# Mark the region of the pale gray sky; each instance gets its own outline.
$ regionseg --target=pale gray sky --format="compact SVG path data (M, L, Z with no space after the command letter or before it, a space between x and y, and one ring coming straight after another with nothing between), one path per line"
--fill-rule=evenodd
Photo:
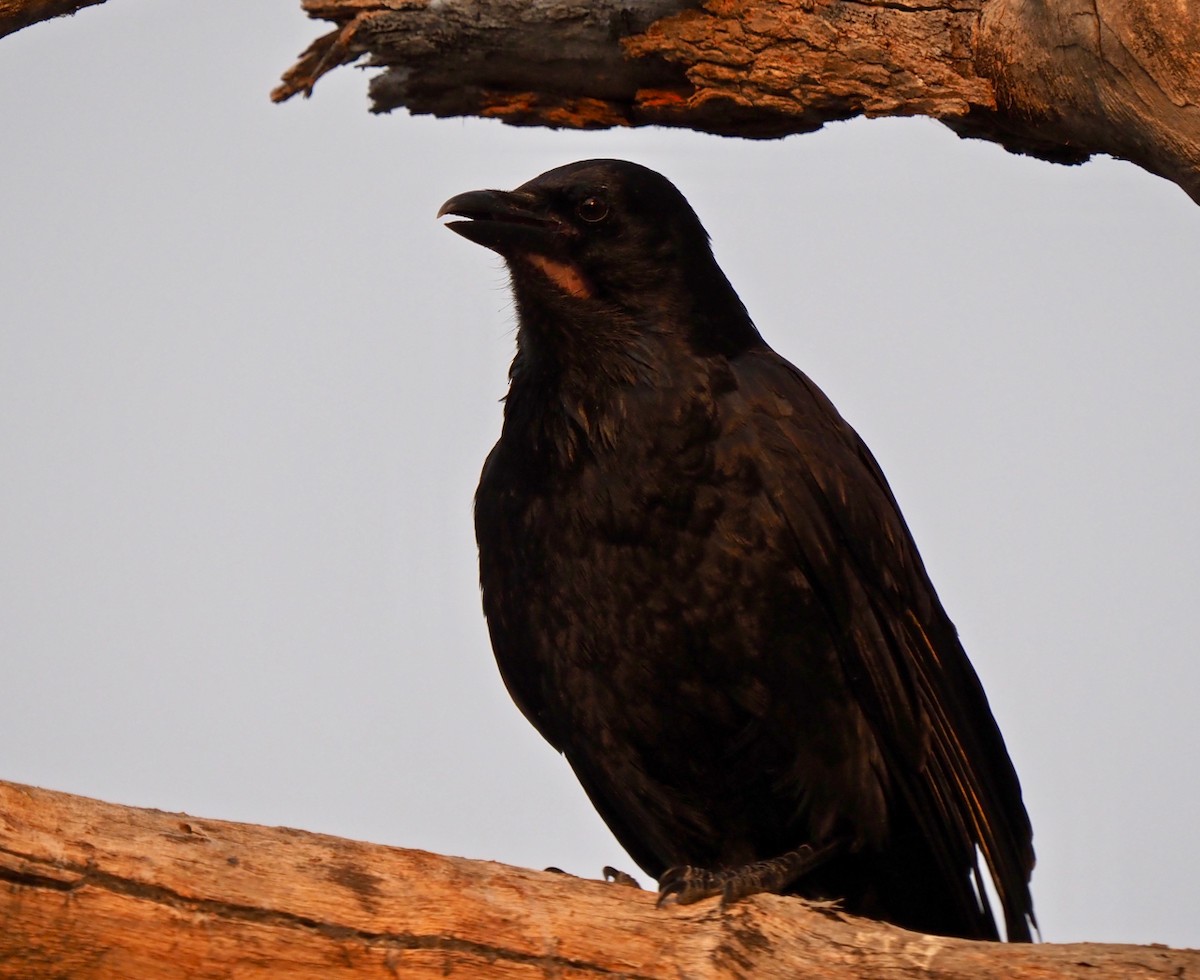
M479 605L470 506L479 467L497 433L512 336L512 311L500 260L439 227L434 212L454 192L512 185L573 159L618 155L663 171L686 193L713 236L717 255L769 341L820 383L877 454L988 692L1024 784L1039 858L1033 892L1046 939L1200 944L1198 647L1200 363L1200 210L1176 187L1119 161L1060 168L959 139L929 120L864 120L762 144L668 131L553 133L486 122L368 115L364 73L344 68L321 81L312 100L271 106L266 93L318 31L293 0L256 4L116 1L0 39L0 777L127 803L272 824L594 876L605 863L633 870L560 761L512 707L493 665Z

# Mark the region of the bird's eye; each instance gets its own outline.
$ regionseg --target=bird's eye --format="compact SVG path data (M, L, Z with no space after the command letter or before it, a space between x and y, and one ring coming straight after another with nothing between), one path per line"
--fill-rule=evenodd
M595 196L589 196L581 201L577 206L576 211L580 218L589 223L599 222L606 218L609 212L608 204L602 198Z

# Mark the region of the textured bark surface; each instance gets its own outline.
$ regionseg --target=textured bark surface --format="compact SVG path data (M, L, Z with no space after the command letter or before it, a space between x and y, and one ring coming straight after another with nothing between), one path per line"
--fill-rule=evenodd
M105 2L103 0L0 0L0 38L35 23L61 16L73 14L84 7Z
M636 889L280 828L269 828L126 807L0 782L0 977L140 978L295 977L441 977L449 974L506 978L667 977L973 978L1082 978L1106 980L1200 976L1200 951L1091 944L1012 946L922 936L791 899L762 895L723 910L713 900L685 908L656 909L653 895Z
M491 116L518 124L583 127L664 124L723 134L762 137L809 131L833 120L859 115L929 115L960 132L1059 162L1080 162L1095 152L1123 157L1174 181L1200 202L1200 4L1161 0L739 0L616 2L612 0L301 0L309 14L339 25L309 48L272 95L277 101L309 91L324 71L361 58L385 70L370 83L375 112L404 107L415 113Z

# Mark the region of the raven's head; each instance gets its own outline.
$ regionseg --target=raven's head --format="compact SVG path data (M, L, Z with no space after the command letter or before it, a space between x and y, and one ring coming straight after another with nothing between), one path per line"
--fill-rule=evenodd
M730 354L760 340L744 308L714 259L705 230L685 198L671 182L652 170L626 161L599 159L574 163L548 171L512 191L478 190L450 198L438 212L468 219L448 222L449 229L500 254L509 265L519 309L538 307L571 318L597 314L661 328L682 324L698 346Z

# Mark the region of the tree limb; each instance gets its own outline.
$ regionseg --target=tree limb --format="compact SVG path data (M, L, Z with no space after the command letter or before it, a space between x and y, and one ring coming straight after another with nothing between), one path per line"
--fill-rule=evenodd
M406 976L567 977L856 977L1023 978L1156 979L1200 970L1200 951L1094 944L1027 946L972 942L919 935L795 899L761 895L722 910L714 901L658 910L652 893L560 875L356 842L284 828L269 828L119 806L0 781L0 977L155 978Z
M994 140L1012 150L1066 163L1080 163L1096 152L1119 156L1175 182L1200 203L1200 6L1171 0L707 0L656 0L637 4L611 0L301 0L310 15L339 25L309 48L272 95L277 102L311 89L321 74L363 56L384 71L370 83L374 110L497 117L514 124L581 127L659 124L729 135L764 137L811 131L830 121L860 115L928 115L964 135Z
M105 2L103 0L0 0L0 38L38 22L61 16L72 15L84 7Z

